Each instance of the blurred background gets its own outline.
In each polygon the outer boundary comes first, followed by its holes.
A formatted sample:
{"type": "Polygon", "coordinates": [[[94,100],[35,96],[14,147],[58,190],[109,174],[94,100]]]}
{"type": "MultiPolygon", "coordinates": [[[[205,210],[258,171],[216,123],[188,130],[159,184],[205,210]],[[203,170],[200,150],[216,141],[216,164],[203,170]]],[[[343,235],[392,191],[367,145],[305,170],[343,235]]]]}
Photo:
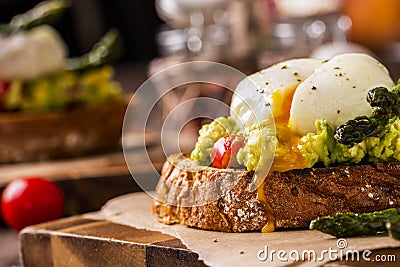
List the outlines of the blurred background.
{"type": "MultiPolygon", "coordinates": [[[[71,7],[65,13],[62,18],[56,22],[54,26],[61,34],[68,46],[70,55],[75,56],[80,55],[90,50],[93,44],[98,41],[107,30],[112,27],[118,28],[121,32],[126,49],[121,61],[129,62],[149,60],[157,56],[157,46],[155,42],[155,36],[159,27],[162,22],[156,14],[155,6],[153,1],[125,1],[119,0],[115,1],[89,0],[85,1],[71,0],[71,7]]],[[[37,0],[2,0],[0,3],[0,21],[4,23],[9,21],[14,15],[23,13],[43,1],[37,0]]]]}
{"type": "MultiPolygon", "coordinates": [[[[120,83],[124,94],[129,96],[150,76],[174,64],[199,60],[209,60],[227,64],[249,74],[283,60],[302,57],[314,57],[326,59],[343,52],[363,52],[374,56],[386,65],[395,81],[400,77],[400,0],[391,0],[226,0],[70,0],[71,6],[54,25],[67,45],[70,58],[88,52],[110,27],[118,29],[122,38],[122,54],[112,63],[115,73],[115,80],[120,83]]],[[[117,195],[141,190],[131,179],[119,146],[109,151],[71,159],[60,159],[43,162],[29,162],[0,165],[0,191],[15,178],[30,175],[42,175],[58,183],[62,188],[67,200],[67,216],[97,210],[107,200],[117,195]]],[[[160,101],[158,110],[161,116],[154,116],[154,126],[148,137],[152,161],[159,168],[166,157],[159,150],[158,132],[161,121],[180,102],[200,96],[211,96],[229,104],[231,92],[225,88],[204,84],[194,84],[180,87],[160,101]]],[[[16,233],[3,225],[0,231],[0,262],[5,266],[19,263],[16,252],[16,233]],[[5,243],[9,244],[8,249],[3,251],[5,243]]],[[[7,23],[14,15],[22,13],[38,4],[41,0],[0,0],[0,23],[7,23]]],[[[182,131],[182,148],[189,151],[196,140],[197,130],[204,121],[194,121],[187,124],[182,131]]],[[[155,89],[167,86],[164,79],[162,84],[154,84],[155,89]]],[[[134,130],[132,152],[136,147],[134,130]]],[[[143,176],[147,167],[143,165],[143,176]]],[[[137,164],[141,164],[139,155],[137,164]]]]}
{"type": "MultiPolygon", "coordinates": [[[[71,0],[71,7],[54,26],[61,34],[68,46],[70,57],[89,51],[92,46],[111,27],[117,28],[121,33],[125,50],[118,63],[147,63],[156,58],[172,56],[182,56],[188,59],[198,56],[214,58],[221,61],[231,61],[239,66],[248,67],[250,71],[265,67],[282,58],[308,56],[328,57],[332,54],[346,50],[362,50],[367,49],[388,61],[398,61],[398,53],[400,5],[397,0],[346,0],[306,1],[284,0],[209,0],[203,1],[165,0],[141,1],[71,0]]],[[[41,1],[37,0],[1,0],[0,5],[0,22],[7,22],[16,14],[26,11],[41,1]]]]}

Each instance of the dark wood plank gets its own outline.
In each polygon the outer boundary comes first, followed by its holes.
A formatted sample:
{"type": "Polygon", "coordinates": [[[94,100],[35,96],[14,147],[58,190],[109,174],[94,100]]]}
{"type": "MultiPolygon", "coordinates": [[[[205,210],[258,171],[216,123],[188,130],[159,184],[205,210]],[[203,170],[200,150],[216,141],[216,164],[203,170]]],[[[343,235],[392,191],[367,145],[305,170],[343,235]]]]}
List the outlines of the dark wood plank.
{"type": "Polygon", "coordinates": [[[203,262],[198,260],[198,255],[189,250],[177,238],[158,232],[139,229],[106,221],[98,221],[85,219],[81,215],[25,228],[20,234],[20,247],[22,259],[26,266],[137,266],[205,266],[203,262]]]}

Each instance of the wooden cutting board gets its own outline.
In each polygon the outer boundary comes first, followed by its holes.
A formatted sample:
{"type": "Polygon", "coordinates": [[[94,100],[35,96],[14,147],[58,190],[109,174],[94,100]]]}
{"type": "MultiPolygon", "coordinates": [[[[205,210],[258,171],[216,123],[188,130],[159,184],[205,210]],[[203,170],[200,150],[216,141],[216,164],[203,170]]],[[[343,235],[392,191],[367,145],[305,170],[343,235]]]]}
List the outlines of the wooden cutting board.
{"type": "Polygon", "coordinates": [[[131,266],[205,266],[203,262],[198,260],[198,255],[190,251],[177,239],[171,236],[157,232],[138,229],[106,221],[99,221],[86,219],[81,216],[76,216],[26,228],[20,234],[20,254],[25,266],[131,266]]]}

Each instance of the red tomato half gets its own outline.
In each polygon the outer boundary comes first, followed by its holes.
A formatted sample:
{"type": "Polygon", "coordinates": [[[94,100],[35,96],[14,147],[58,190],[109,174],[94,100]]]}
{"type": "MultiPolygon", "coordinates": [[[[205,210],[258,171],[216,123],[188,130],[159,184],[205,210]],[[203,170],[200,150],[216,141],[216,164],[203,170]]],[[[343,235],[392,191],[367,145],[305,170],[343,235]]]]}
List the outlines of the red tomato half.
{"type": "Polygon", "coordinates": [[[64,212],[64,200],[63,195],[59,187],[54,183],[48,181],[40,177],[32,177],[30,178],[25,178],[17,179],[8,184],[4,190],[2,195],[1,202],[2,212],[4,221],[13,229],[20,230],[27,226],[57,219],[63,216],[64,212]]]}
{"type": "Polygon", "coordinates": [[[211,154],[211,159],[214,167],[219,168],[226,168],[231,165],[232,160],[244,143],[244,139],[243,135],[232,134],[221,138],[214,144],[211,154]]]}

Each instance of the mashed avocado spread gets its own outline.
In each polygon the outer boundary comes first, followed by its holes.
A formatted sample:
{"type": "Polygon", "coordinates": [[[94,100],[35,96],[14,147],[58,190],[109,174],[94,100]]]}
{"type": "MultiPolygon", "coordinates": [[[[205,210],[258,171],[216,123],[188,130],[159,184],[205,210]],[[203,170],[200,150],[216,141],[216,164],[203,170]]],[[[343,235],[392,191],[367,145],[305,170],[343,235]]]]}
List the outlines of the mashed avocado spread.
{"type": "Polygon", "coordinates": [[[322,162],[326,166],[334,164],[339,164],[348,162],[353,163],[358,163],[363,160],[369,162],[379,162],[400,161],[400,118],[392,118],[378,137],[369,137],[359,143],[352,145],[345,145],[338,143],[334,137],[334,130],[327,124],[325,120],[317,120],[315,123],[317,129],[317,133],[310,133],[302,137],[299,148],[310,167],[318,162],[322,162]]]}
{"type": "MultiPolygon", "coordinates": [[[[323,163],[326,167],[335,164],[367,162],[379,162],[400,161],[400,118],[392,118],[378,137],[369,137],[359,143],[351,145],[340,144],[334,137],[334,131],[325,120],[321,119],[314,122],[317,130],[315,133],[309,133],[302,137],[298,145],[298,150],[305,160],[307,167],[311,167],[318,163],[323,163]]],[[[258,124],[242,129],[238,127],[233,118],[229,117],[227,118],[221,117],[208,124],[204,125],[199,132],[199,137],[194,149],[191,154],[191,158],[195,160],[197,164],[207,166],[211,164],[210,154],[215,142],[220,138],[230,134],[241,133],[245,136],[245,143],[238,153],[236,157],[237,162],[245,167],[249,170],[257,170],[259,162],[263,162],[270,157],[281,158],[286,154],[290,152],[288,147],[281,140],[278,133],[274,131],[264,123],[258,124]]]]}
{"type": "Polygon", "coordinates": [[[23,81],[14,80],[11,84],[10,89],[5,96],[5,109],[8,110],[37,111],[62,110],[71,105],[94,106],[109,101],[115,100],[121,98],[121,89],[119,84],[113,80],[113,70],[111,66],[105,66],[82,73],[82,74],[75,72],[63,70],[31,81],[23,81]]]}
{"type": "Polygon", "coordinates": [[[275,132],[271,128],[267,127],[265,123],[261,123],[245,128],[243,132],[245,139],[245,143],[243,147],[239,149],[238,153],[236,158],[238,163],[245,166],[249,170],[254,170],[259,167],[261,167],[257,165],[264,162],[268,162],[267,158],[273,156],[274,151],[275,149],[275,154],[280,152],[276,146],[277,144],[277,140],[275,132]]]}

